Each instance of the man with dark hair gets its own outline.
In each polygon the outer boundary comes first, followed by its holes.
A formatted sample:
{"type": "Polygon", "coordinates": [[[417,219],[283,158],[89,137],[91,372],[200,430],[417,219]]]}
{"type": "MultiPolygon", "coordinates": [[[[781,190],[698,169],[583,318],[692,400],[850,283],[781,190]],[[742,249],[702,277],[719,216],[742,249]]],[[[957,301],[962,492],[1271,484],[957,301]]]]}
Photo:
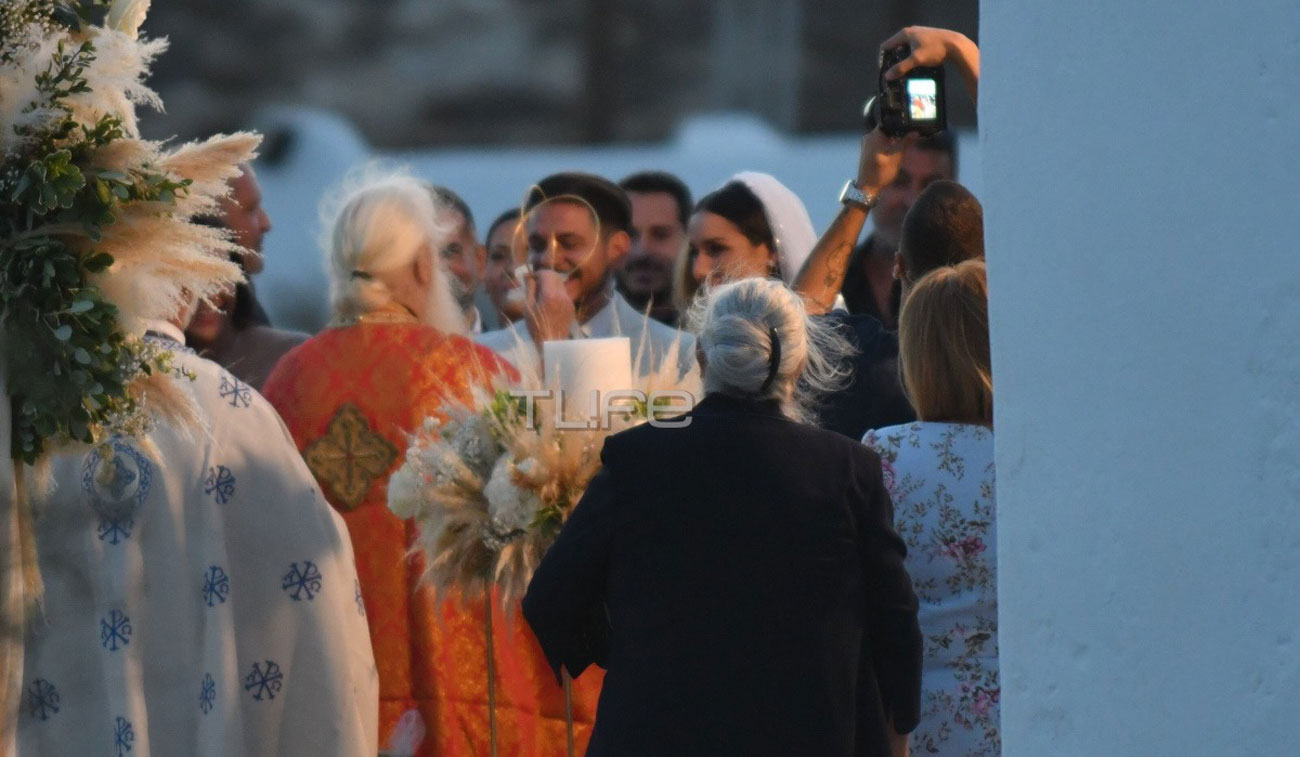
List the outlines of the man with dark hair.
{"type": "MultiPolygon", "coordinates": [[[[922,247],[982,255],[982,211],[969,193],[951,181],[926,196],[925,188],[946,178],[955,165],[955,145],[948,136],[937,140],[891,139],[876,131],[863,136],[857,178],[844,186],[840,198],[843,208],[818,241],[792,285],[803,296],[809,312],[837,322],[859,352],[852,368],[853,379],[846,388],[828,397],[821,418],[822,426],[859,440],[867,430],[906,422],[915,418],[900,385],[897,368],[898,338],[892,330],[907,282],[895,281],[895,270],[915,280],[928,271],[923,261],[955,259],[956,252],[929,253],[922,247]],[[856,301],[860,310],[849,312],[833,309],[840,287],[852,311],[851,290],[864,282],[876,282],[858,293],[880,293],[856,301]],[[856,251],[854,247],[869,213],[875,218],[876,232],[856,251]],[[902,238],[912,241],[906,262],[896,252],[902,238]],[[890,328],[879,317],[892,314],[890,328]],[[895,232],[890,244],[885,243],[891,229],[895,232]]],[[[943,29],[908,27],[884,42],[882,50],[908,44],[912,54],[885,73],[887,78],[896,78],[916,66],[938,66],[950,61],[957,68],[972,99],[978,96],[979,48],[962,34],[943,29]]]]}
{"type": "Polygon", "coordinates": [[[899,249],[895,265],[895,276],[899,280],[904,299],[911,286],[924,274],[939,267],[955,265],[966,260],[982,258],[984,254],[982,206],[972,193],[963,186],[953,181],[941,180],[929,185],[918,197],[902,224],[899,249]]]}
{"type": "Polygon", "coordinates": [[[307,339],[306,334],[273,328],[256,298],[251,278],[263,270],[262,247],[264,235],[271,230],[270,219],[261,204],[261,191],[251,165],[244,165],[242,174],[230,182],[231,194],[219,203],[217,215],[202,221],[228,230],[234,240],[247,251],[236,259],[249,280],[210,304],[201,302],[185,333],[187,344],[207,358],[221,365],[237,378],[259,390],[280,358],[291,349],[307,339]]]}
{"type": "Polygon", "coordinates": [[[440,252],[440,258],[447,268],[453,296],[464,315],[469,335],[483,332],[483,320],[475,302],[482,269],[486,262],[486,247],[478,243],[473,215],[465,201],[451,189],[438,185],[428,185],[440,212],[440,220],[453,228],[440,252]]]}
{"type": "Polygon", "coordinates": [[[873,214],[875,231],[853,252],[841,290],[850,313],[872,315],[890,328],[895,328],[901,303],[900,288],[893,274],[894,257],[899,247],[903,221],[921,192],[934,181],[954,179],[957,159],[955,140],[946,132],[919,140],[904,149],[902,161],[897,177],[879,192],[873,214]]]}
{"type": "Polygon", "coordinates": [[[525,371],[539,369],[542,342],[556,340],[626,336],[631,339],[634,355],[640,356],[633,372],[642,377],[657,373],[666,360],[675,360],[679,376],[696,372],[693,338],[637,312],[613,288],[613,271],[631,247],[632,209],[624,190],[602,177],[568,171],[546,177],[536,184],[526,200],[524,224],[529,268],[523,320],[507,328],[480,335],[479,340],[525,371]]]}
{"type": "Polygon", "coordinates": [[[675,325],[679,315],[672,299],[672,275],[677,258],[684,253],[686,245],[686,231],[692,208],[691,192],[680,179],[670,173],[650,171],[633,174],[622,180],[620,185],[629,197],[632,209],[631,249],[617,271],[618,289],[632,306],[669,325],[675,325]]]}

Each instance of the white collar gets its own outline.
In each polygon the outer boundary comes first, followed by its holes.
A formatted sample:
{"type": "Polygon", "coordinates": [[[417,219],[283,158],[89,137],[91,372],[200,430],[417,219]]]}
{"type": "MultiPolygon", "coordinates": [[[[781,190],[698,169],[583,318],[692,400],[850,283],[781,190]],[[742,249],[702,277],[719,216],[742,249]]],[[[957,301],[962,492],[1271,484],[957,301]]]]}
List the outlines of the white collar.
{"type": "Polygon", "coordinates": [[[180,328],[170,322],[150,319],[144,321],[144,324],[146,332],[155,332],[172,339],[182,345],[186,344],[185,334],[180,328]]]}
{"type": "Polygon", "coordinates": [[[581,324],[576,324],[576,335],[585,338],[601,338],[621,335],[617,318],[618,305],[623,301],[621,295],[616,291],[611,290],[607,304],[581,324]]]}
{"type": "Polygon", "coordinates": [[[483,333],[483,324],[480,312],[477,306],[471,306],[470,313],[469,334],[479,334],[483,333]]]}

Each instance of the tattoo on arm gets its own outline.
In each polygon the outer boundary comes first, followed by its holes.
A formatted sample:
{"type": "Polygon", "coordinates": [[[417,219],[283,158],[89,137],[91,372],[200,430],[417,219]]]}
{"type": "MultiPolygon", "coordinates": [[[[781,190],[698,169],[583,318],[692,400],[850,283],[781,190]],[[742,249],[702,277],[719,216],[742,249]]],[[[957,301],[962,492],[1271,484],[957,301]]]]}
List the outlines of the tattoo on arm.
{"type": "Polygon", "coordinates": [[[840,242],[830,252],[825,263],[825,272],[823,280],[823,291],[819,299],[821,304],[828,310],[834,306],[835,297],[841,289],[847,272],[848,262],[853,246],[847,242],[840,242]]]}
{"type": "Polygon", "coordinates": [[[794,282],[794,289],[805,297],[808,303],[829,311],[833,306],[846,274],[852,252],[866,218],[866,214],[846,206],[836,217],[827,230],[817,242],[794,282]]]}

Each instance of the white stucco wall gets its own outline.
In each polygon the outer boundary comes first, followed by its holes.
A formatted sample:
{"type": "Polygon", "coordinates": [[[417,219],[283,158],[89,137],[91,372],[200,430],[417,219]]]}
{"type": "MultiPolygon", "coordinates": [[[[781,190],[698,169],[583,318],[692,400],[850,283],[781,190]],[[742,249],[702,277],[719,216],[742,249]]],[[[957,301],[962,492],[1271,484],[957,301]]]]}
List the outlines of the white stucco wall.
{"type": "Polygon", "coordinates": [[[1004,754],[1014,757],[1049,755],[1300,755],[1300,142],[1300,4],[1293,0],[1246,0],[1229,4],[1111,0],[1045,4],[1038,0],[986,0],[982,5],[981,155],[990,275],[996,403],[1004,754]]]}
{"type": "MultiPolygon", "coordinates": [[[[338,116],[294,107],[274,107],[262,112],[250,126],[271,135],[282,131],[293,136],[292,146],[276,165],[257,164],[265,205],[275,228],[265,239],[266,269],[256,280],[260,299],[277,325],[314,331],[328,320],[327,278],[317,238],[320,228],[318,205],[353,170],[374,159],[451,188],[466,200],[480,225],[480,233],[503,210],[520,204],[530,184],[554,172],[568,170],[589,171],[617,180],[639,170],[667,170],[679,176],[698,197],[717,188],[738,171],[751,170],[770,172],[802,198],[817,229],[825,229],[840,207],[836,200],[841,185],[855,171],[861,136],[854,134],[792,136],[779,133],[759,118],[743,114],[712,114],[685,121],[673,139],[661,144],[624,144],[589,146],[548,146],[444,147],[395,153],[375,153],[353,126],[338,116]]],[[[978,194],[980,185],[978,145],[972,132],[958,132],[959,179],[978,194]]]]}

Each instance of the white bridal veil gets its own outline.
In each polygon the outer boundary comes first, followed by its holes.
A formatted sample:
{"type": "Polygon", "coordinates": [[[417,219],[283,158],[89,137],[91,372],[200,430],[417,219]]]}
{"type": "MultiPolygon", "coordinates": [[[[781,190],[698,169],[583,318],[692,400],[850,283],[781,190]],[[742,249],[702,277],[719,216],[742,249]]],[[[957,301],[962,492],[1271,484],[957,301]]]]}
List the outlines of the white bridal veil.
{"type": "Polygon", "coordinates": [[[763,206],[770,227],[776,242],[781,278],[788,286],[792,284],[816,242],[817,236],[804,204],[793,192],[771,175],[759,172],[747,171],[736,174],[729,181],[740,181],[757,197],[763,206]]]}

